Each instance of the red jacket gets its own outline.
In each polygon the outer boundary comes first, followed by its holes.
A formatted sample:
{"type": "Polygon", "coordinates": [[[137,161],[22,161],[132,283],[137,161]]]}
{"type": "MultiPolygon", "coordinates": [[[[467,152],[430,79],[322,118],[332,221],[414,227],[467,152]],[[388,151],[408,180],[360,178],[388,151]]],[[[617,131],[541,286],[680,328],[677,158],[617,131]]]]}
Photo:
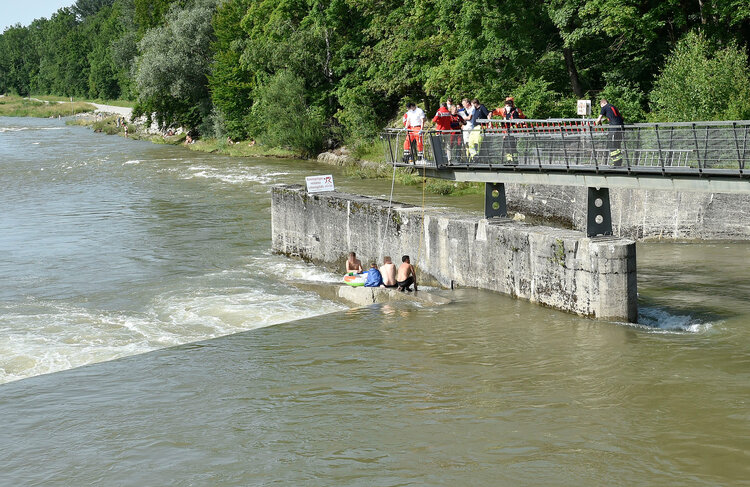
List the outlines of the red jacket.
{"type": "Polygon", "coordinates": [[[446,107],[440,107],[436,114],[432,120],[437,126],[437,130],[451,131],[451,115],[449,111],[446,107]]]}

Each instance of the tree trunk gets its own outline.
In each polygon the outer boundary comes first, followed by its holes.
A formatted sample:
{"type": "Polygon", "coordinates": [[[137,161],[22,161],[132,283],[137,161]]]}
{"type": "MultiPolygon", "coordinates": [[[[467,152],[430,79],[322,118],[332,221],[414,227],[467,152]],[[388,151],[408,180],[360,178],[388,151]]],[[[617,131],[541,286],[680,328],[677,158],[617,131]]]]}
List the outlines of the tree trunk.
{"type": "Polygon", "coordinates": [[[569,47],[563,47],[562,51],[564,56],[566,66],[570,79],[573,92],[580,98],[583,96],[583,90],[580,83],[578,73],[575,64],[572,51],[569,47]]]}

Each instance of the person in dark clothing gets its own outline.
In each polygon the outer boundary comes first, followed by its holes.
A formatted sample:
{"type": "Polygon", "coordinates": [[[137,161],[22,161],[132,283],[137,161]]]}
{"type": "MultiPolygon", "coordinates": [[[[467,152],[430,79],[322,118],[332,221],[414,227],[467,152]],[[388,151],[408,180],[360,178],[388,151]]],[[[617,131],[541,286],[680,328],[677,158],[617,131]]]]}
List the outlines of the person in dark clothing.
{"type": "Polygon", "coordinates": [[[488,109],[483,105],[475,98],[471,102],[474,109],[474,113],[472,114],[471,123],[473,127],[477,127],[479,124],[478,120],[483,119],[490,119],[490,113],[488,109]]]}
{"type": "Polygon", "coordinates": [[[474,110],[469,123],[472,127],[472,128],[467,141],[467,155],[470,161],[475,159],[479,154],[479,153],[483,139],[483,124],[480,124],[479,120],[487,120],[490,116],[490,112],[485,106],[480,103],[478,99],[474,98],[471,102],[474,110]]]}
{"type": "MultiPolygon", "coordinates": [[[[499,125],[504,128],[503,145],[503,151],[505,155],[505,163],[511,165],[517,164],[518,160],[517,141],[513,134],[519,127],[518,124],[509,123],[503,124],[499,125]]],[[[504,120],[512,120],[525,119],[526,117],[521,110],[516,107],[514,103],[514,98],[509,96],[505,100],[504,106],[493,110],[492,116],[496,116],[504,120]]]]}
{"type": "Polygon", "coordinates": [[[600,124],[603,118],[607,118],[609,122],[608,139],[610,154],[610,160],[615,167],[622,167],[623,160],[621,148],[624,132],[624,123],[623,118],[619,110],[613,105],[603,98],[600,101],[601,112],[594,125],[600,124]]]}

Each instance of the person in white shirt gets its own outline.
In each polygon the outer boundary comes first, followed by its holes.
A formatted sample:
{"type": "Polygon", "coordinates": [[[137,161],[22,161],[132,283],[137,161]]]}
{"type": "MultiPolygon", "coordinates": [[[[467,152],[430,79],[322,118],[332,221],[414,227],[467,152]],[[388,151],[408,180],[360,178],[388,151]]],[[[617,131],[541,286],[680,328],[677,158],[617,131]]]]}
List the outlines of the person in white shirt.
{"type": "Polygon", "coordinates": [[[463,139],[464,143],[467,143],[473,128],[472,119],[474,112],[475,108],[467,97],[462,100],[462,108],[460,108],[458,113],[465,122],[462,128],[463,134],[463,139]]]}
{"type": "Polygon", "coordinates": [[[417,107],[415,103],[407,103],[407,111],[403,117],[403,122],[404,126],[407,130],[407,135],[404,142],[404,162],[406,162],[412,154],[412,144],[415,144],[417,149],[417,158],[421,160],[423,157],[424,146],[422,132],[426,116],[423,110],[417,107]]]}

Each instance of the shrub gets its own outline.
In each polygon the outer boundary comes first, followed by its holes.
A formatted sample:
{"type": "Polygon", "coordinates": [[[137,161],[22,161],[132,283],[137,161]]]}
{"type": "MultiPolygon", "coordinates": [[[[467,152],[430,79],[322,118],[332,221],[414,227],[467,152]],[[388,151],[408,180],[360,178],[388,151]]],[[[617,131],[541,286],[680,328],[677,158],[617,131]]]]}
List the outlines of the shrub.
{"type": "Polygon", "coordinates": [[[678,121],[740,119],[750,118],[750,74],[747,55],[737,46],[732,44],[716,52],[706,38],[691,31],[676,46],[666,63],[650,95],[652,114],[651,118],[655,121],[678,121]]]}
{"type": "Polygon", "coordinates": [[[326,121],[322,108],[307,105],[303,80],[289,71],[282,71],[273,76],[259,87],[254,98],[257,100],[253,106],[254,119],[264,123],[256,125],[255,132],[266,145],[290,148],[307,157],[316,156],[325,145],[326,139],[330,132],[326,126],[326,121]]]}

